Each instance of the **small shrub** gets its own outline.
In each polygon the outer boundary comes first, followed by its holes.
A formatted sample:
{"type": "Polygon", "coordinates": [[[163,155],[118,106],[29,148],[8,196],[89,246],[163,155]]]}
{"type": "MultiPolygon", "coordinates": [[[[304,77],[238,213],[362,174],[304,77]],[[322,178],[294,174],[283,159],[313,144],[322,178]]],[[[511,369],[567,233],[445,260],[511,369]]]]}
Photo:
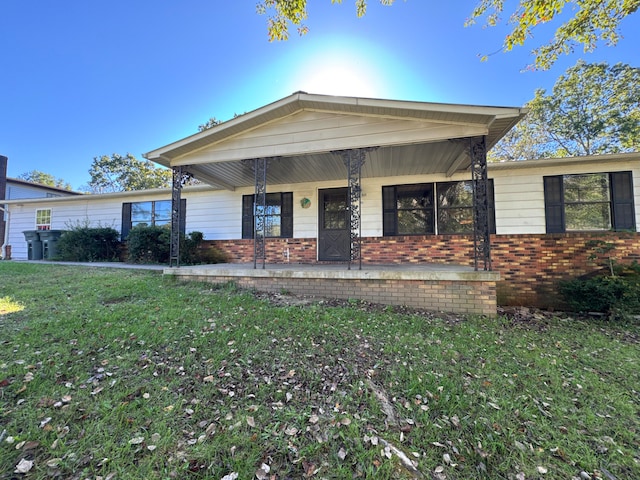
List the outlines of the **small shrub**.
{"type": "Polygon", "coordinates": [[[170,255],[170,229],[165,226],[155,226],[139,225],[134,227],[130,230],[126,240],[127,250],[127,260],[132,263],[168,263],[170,255]]]}
{"type": "Polygon", "coordinates": [[[89,262],[106,261],[114,261],[118,259],[120,247],[119,234],[114,228],[108,227],[90,227],[86,225],[76,225],[69,230],[65,231],[57,242],[57,252],[56,259],[67,261],[89,262]]]}
{"type": "Polygon", "coordinates": [[[640,314],[640,274],[632,269],[629,274],[622,276],[598,276],[590,278],[579,278],[561,282],[559,286],[559,290],[568,306],[575,312],[597,312],[604,313],[612,317],[623,317],[635,314],[640,314]]]}
{"type": "MultiPolygon", "coordinates": [[[[141,225],[131,229],[127,239],[128,262],[137,263],[168,263],[170,258],[170,230],[166,227],[157,227],[141,225]]],[[[219,250],[212,246],[206,247],[201,246],[205,236],[201,232],[193,231],[186,236],[181,234],[180,243],[180,264],[206,264],[222,263],[226,261],[225,257],[219,250]]]]}

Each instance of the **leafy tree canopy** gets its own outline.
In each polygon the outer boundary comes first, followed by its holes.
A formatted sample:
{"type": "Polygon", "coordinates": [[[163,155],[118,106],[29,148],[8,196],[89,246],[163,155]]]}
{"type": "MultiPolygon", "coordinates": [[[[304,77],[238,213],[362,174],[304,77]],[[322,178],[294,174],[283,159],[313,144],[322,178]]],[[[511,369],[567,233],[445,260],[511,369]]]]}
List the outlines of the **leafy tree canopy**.
{"type": "MultiPolygon", "coordinates": [[[[532,38],[535,28],[543,24],[550,23],[557,25],[553,38],[547,43],[534,49],[534,69],[548,69],[560,55],[572,52],[580,44],[585,52],[592,51],[597,47],[598,42],[604,42],[609,45],[615,45],[620,39],[619,26],[622,20],[629,15],[636,12],[640,6],[640,0],[519,0],[512,12],[505,12],[505,0],[480,0],[465,23],[466,26],[473,25],[481,18],[487,26],[496,26],[506,14],[511,31],[504,40],[503,51],[509,51],[515,46],[520,46],[532,38]],[[572,15],[567,15],[564,11],[568,4],[573,8],[572,15]]],[[[301,36],[309,31],[304,22],[307,18],[307,0],[262,0],[256,5],[259,14],[269,14],[267,22],[268,33],[270,41],[288,39],[290,25],[294,25],[301,36]]],[[[355,0],[357,17],[362,17],[366,12],[367,0],[355,0]]],[[[379,0],[382,5],[392,5],[395,0],[379,0]]],[[[331,3],[341,3],[343,0],[331,0],[331,3]]]]}
{"type": "Polygon", "coordinates": [[[124,156],[118,154],[106,155],[99,157],[94,157],[89,173],[91,177],[89,184],[90,190],[94,193],[104,193],[122,191],[129,191],[159,188],[170,188],[172,181],[172,172],[168,169],[156,167],[150,160],[139,160],[129,153],[124,156]]]}
{"type": "Polygon", "coordinates": [[[536,91],[534,99],[528,103],[529,113],[489,154],[489,160],[518,160],[540,158],[575,156],[636,151],[640,150],[640,95],[640,69],[621,63],[611,66],[606,63],[590,64],[580,60],[576,65],[568,69],[556,82],[550,94],[542,89],[536,91]]]}
{"type": "Polygon", "coordinates": [[[18,176],[17,178],[30,182],[37,183],[43,185],[59,188],[65,189],[70,191],[72,188],[70,184],[61,178],[57,178],[52,175],[51,174],[36,170],[31,170],[33,171],[26,172],[18,176]]]}

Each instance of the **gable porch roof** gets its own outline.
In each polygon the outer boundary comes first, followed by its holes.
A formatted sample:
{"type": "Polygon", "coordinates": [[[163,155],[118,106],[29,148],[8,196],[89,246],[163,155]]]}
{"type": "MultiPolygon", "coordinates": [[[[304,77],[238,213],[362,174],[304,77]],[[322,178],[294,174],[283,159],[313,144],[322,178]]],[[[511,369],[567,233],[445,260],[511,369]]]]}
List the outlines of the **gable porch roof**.
{"type": "Polygon", "coordinates": [[[182,166],[197,179],[218,187],[229,189],[255,185],[252,164],[245,161],[256,158],[270,158],[267,184],[279,184],[326,181],[345,178],[345,169],[341,156],[331,153],[340,150],[379,147],[368,153],[362,172],[363,178],[397,175],[444,173],[450,176],[469,167],[470,161],[467,152],[467,143],[459,140],[485,136],[487,148],[492,148],[526,113],[526,109],[517,107],[493,107],[317,95],[298,92],[280,100],[145,154],[146,158],[167,167],[182,166]]]}

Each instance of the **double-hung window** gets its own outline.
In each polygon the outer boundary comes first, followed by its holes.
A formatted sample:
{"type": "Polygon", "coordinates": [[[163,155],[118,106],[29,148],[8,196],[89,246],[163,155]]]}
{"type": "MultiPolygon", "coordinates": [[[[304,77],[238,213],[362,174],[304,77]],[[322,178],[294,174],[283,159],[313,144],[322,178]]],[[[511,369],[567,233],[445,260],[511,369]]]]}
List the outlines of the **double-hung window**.
{"type": "MultiPolygon", "coordinates": [[[[468,234],[473,233],[473,190],[471,181],[450,182],[389,186],[383,187],[383,236],[404,235],[453,234],[468,234]]],[[[493,181],[489,180],[487,194],[488,198],[490,231],[495,233],[495,218],[493,204],[493,181]]]]}
{"type": "Polygon", "coordinates": [[[51,230],[51,221],[52,213],[51,209],[36,209],[36,230],[51,230]]]}
{"type": "Polygon", "coordinates": [[[254,238],[254,228],[257,226],[263,233],[265,237],[272,237],[291,238],[293,235],[293,196],[292,192],[286,192],[282,193],[269,193],[265,195],[265,205],[257,205],[255,201],[255,195],[244,195],[242,199],[242,239],[250,239],[254,238]],[[261,226],[261,220],[265,221],[261,226]]]}
{"type": "Polygon", "coordinates": [[[561,175],[544,177],[544,186],[546,229],[547,233],[558,233],[580,231],[635,230],[635,220],[632,178],[631,172],[615,172],[613,173],[598,173],[561,175]]]}

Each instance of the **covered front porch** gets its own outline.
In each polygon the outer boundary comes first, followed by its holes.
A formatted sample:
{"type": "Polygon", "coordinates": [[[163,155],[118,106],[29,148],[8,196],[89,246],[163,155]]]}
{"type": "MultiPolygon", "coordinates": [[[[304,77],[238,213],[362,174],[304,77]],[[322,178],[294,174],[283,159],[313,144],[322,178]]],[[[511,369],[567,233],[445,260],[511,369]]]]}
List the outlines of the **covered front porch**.
{"type": "Polygon", "coordinates": [[[498,272],[480,271],[465,266],[425,264],[408,265],[363,265],[361,269],[347,269],[341,264],[267,264],[265,268],[255,269],[252,264],[226,264],[176,267],[164,269],[163,273],[181,281],[200,281],[217,284],[234,283],[241,287],[275,293],[288,293],[323,298],[355,299],[390,305],[400,305],[421,309],[465,314],[496,315],[496,283],[499,279],[498,272]]]}
{"type": "MultiPolygon", "coordinates": [[[[325,96],[298,92],[286,98],[149,153],[144,156],[173,170],[171,266],[164,273],[185,279],[193,278],[221,283],[233,280],[240,285],[263,290],[348,298],[464,313],[495,314],[495,283],[499,275],[491,272],[491,259],[486,152],[527,113],[521,108],[472,106],[325,96]],[[413,265],[381,266],[363,262],[363,237],[379,238],[402,234],[398,211],[405,209],[424,210],[425,197],[416,200],[420,205],[408,206],[388,197],[392,193],[383,182],[400,178],[409,185],[425,175],[440,176],[445,182],[464,172],[473,188],[473,198],[471,268],[456,265],[432,266],[425,262],[413,265]],[[181,188],[192,177],[228,193],[227,197],[242,207],[241,236],[236,225],[228,227],[237,235],[223,240],[237,243],[246,254],[247,241],[251,238],[252,264],[244,256],[233,265],[202,267],[180,267],[181,188]],[[313,239],[312,258],[299,263],[269,262],[268,245],[274,239],[283,240],[313,239]],[[294,202],[295,185],[314,185],[315,217],[309,206],[314,203],[299,193],[294,202]],[[386,205],[367,210],[366,228],[363,233],[363,195],[368,195],[369,205],[386,205]],[[363,180],[369,181],[369,192],[363,194],[363,180]],[[388,215],[388,204],[395,213],[388,215]]],[[[408,234],[436,234],[428,228],[408,234]]],[[[425,225],[434,221],[420,218],[425,225]]],[[[217,221],[213,211],[211,221],[217,221]]]]}

